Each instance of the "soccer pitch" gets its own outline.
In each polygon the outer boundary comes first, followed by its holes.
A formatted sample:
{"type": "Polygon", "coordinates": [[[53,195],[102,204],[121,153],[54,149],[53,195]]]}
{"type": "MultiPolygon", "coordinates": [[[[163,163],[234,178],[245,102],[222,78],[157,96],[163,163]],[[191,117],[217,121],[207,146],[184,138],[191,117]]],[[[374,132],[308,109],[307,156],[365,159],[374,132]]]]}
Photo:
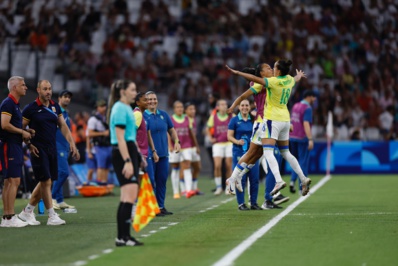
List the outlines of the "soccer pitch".
{"type": "MultiPolygon", "coordinates": [[[[213,181],[204,176],[198,183],[205,195],[186,199],[173,200],[170,187],[167,192],[166,206],[174,215],[156,218],[140,232],[132,234],[145,243],[143,247],[127,247],[115,248],[114,243],[116,232],[116,210],[118,203],[118,195],[98,198],[71,198],[66,201],[78,209],[77,214],[62,214],[62,218],[68,223],[64,226],[46,227],[47,216],[37,216],[42,225],[23,228],[0,228],[0,265],[176,265],[214,265],[232,250],[240,245],[271,220],[280,214],[300,197],[296,194],[290,194],[287,188],[281,192],[291,200],[283,205],[282,210],[238,211],[235,198],[228,196],[214,196],[210,191],[214,186],[213,181]]],[[[358,265],[362,266],[379,265],[396,265],[398,258],[398,197],[396,191],[398,184],[398,177],[393,175],[336,175],[287,214],[263,235],[242,251],[241,255],[231,262],[234,265],[358,265]]],[[[19,212],[26,205],[27,200],[17,199],[15,211],[19,212]]],[[[324,177],[311,175],[313,188],[324,177]]],[[[263,204],[263,184],[260,188],[258,203],[263,204]]],[[[283,180],[288,181],[288,175],[283,180]]]]}

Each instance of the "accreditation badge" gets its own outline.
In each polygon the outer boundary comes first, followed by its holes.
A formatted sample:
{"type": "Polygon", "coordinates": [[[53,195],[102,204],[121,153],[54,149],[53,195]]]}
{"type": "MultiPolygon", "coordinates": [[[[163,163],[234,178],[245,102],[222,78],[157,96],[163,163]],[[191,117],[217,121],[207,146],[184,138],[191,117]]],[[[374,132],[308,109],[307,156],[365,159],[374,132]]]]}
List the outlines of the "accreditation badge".
{"type": "Polygon", "coordinates": [[[53,105],[52,107],[52,111],[55,113],[56,113],[56,109],[53,105]]]}

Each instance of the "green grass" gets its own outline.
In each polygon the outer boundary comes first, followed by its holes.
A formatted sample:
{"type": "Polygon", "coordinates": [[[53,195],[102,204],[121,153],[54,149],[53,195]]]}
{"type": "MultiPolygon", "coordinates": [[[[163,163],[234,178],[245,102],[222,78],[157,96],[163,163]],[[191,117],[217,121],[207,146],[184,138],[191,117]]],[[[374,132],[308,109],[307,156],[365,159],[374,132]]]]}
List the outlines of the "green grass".
{"type": "MultiPolygon", "coordinates": [[[[12,228],[0,228],[0,265],[21,264],[69,264],[79,261],[85,261],[90,265],[138,265],[212,265],[283,210],[276,210],[239,212],[235,200],[221,203],[230,198],[226,196],[213,196],[210,192],[214,182],[205,177],[200,182],[200,186],[206,194],[188,199],[175,200],[171,198],[171,190],[169,188],[165,206],[176,214],[170,216],[155,218],[141,233],[132,233],[146,244],[141,247],[132,247],[115,248],[117,195],[98,198],[73,198],[66,201],[78,208],[78,214],[61,214],[67,222],[67,226],[51,227],[45,225],[47,217],[41,215],[37,218],[43,225],[18,229],[12,228]],[[103,250],[112,249],[111,253],[103,255],[103,250]],[[90,260],[91,255],[99,255],[98,259],[90,260]],[[148,233],[154,229],[157,233],[148,233]],[[216,205],[213,209],[205,210],[216,205]]],[[[398,177],[391,175],[347,175],[334,177],[284,218],[274,227],[257,241],[236,260],[234,265],[364,265],[396,265],[398,241],[398,210],[396,189],[398,185],[398,177]]],[[[18,213],[28,201],[19,199],[16,204],[18,213]]],[[[292,198],[284,207],[296,200],[298,195],[292,195],[285,189],[284,194],[292,198]]],[[[258,203],[262,204],[264,187],[260,186],[258,203]]],[[[320,180],[321,176],[312,176],[315,183],[320,180]]]]}

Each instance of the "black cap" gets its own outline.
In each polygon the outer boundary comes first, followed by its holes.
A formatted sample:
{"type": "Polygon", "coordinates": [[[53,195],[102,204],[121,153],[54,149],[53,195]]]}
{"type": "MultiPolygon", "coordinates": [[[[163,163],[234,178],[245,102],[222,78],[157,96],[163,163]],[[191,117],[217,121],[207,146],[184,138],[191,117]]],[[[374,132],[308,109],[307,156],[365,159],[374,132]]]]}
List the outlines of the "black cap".
{"type": "Polygon", "coordinates": [[[59,95],[59,97],[66,96],[64,95],[69,95],[71,98],[73,95],[73,93],[67,90],[63,90],[59,95]]]}
{"type": "Polygon", "coordinates": [[[316,95],[314,91],[312,90],[305,90],[303,94],[303,98],[305,98],[311,96],[316,97],[316,95]]]}

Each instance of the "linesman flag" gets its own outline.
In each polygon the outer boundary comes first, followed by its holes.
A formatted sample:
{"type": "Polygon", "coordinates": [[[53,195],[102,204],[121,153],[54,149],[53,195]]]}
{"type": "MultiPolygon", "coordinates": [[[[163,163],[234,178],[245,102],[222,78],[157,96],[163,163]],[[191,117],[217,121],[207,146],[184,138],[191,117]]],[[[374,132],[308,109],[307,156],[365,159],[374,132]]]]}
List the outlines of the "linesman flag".
{"type": "Polygon", "coordinates": [[[139,189],[138,201],[134,218],[133,225],[134,231],[138,232],[148,224],[160,211],[150,180],[148,174],[145,172],[141,179],[140,190],[139,189]]]}

